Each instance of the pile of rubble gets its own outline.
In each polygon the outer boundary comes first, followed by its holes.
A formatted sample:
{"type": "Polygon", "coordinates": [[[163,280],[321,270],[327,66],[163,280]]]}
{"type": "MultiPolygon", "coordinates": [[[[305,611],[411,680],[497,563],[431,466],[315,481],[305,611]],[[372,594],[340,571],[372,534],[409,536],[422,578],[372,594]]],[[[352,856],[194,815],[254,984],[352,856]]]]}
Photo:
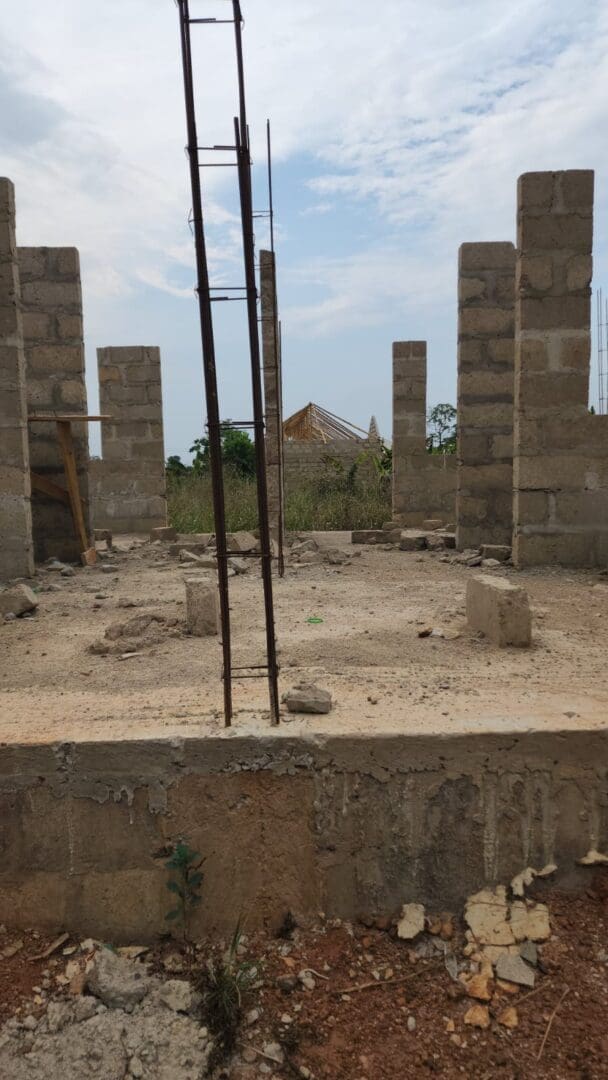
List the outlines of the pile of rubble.
{"type": "Polygon", "coordinates": [[[468,549],[450,556],[445,552],[456,547],[456,536],[451,524],[444,525],[439,519],[427,519],[420,528],[405,528],[396,521],[388,521],[379,529],[353,530],[351,540],[354,545],[378,545],[384,550],[399,550],[411,552],[427,551],[441,555],[443,561],[452,562],[473,568],[480,566],[485,569],[493,569],[511,561],[511,547],[507,545],[485,544],[478,549],[468,549]]]}
{"type": "MultiPolygon", "coordinates": [[[[200,997],[185,979],[164,980],[149,974],[145,965],[131,954],[146,950],[128,949],[114,951],[88,940],[66,950],[73,954],[62,976],[67,997],[51,998],[43,990],[35,997],[32,1011],[21,1017],[9,1020],[0,1031],[0,1076],[17,1080],[81,1080],[85,1077],[97,1077],[101,1080],[127,1080],[132,1077],[153,1080],[199,1080],[205,1073],[213,1043],[200,1018],[200,997]]],[[[43,981],[51,985],[50,969],[43,981]]]]}

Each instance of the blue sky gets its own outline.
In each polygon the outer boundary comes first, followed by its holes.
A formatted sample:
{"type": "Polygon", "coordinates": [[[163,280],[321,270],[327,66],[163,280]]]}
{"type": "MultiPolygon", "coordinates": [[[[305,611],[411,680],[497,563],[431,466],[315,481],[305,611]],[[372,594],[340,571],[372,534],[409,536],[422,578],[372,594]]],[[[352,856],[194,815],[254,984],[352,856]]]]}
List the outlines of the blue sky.
{"type": "MultiPolygon", "coordinates": [[[[608,5],[588,0],[577,7],[562,0],[426,0],[385,0],[377,6],[357,0],[242,1],[249,118],[253,136],[257,209],[265,206],[265,119],[272,119],[278,271],[284,346],[285,414],[313,400],[363,427],[375,413],[382,433],[390,438],[392,340],[425,337],[429,347],[429,404],[456,398],[456,255],[461,241],[515,239],[515,184],[523,171],[583,167],[596,169],[595,284],[607,286],[605,217],[608,203],[608,152],[604,137],[608,119],[608,5]]],[[[81,251],[90,406],[97,406],[95,347],[113,344],[159,344],[162,352],[167,453],[186,453],[204,423],[200,342],[194,293],[193,247],[187,220],[190,205],[176,7],[171,0],[106,0],[102,6],[74,0],[20,0],[18,20],[6,4],[0,10],[0,171],[16,182],[20,244],[76,245],[81,251]]],[[[229,27],[197,30],[200,135],[205,142],[230,141],[235,108],[233,54],[229,27]]],[[[213,279],[226,285],[243,280],[231,171],[213,170],[205,173],[209,247],[213,279]]],[[[216,335],[223,417],[244,418],[250,411],[244,312],[239,304],[217,305],[216,335]]],[[[191,0],[193,15],[225,15],[226,0],[191,0]]],[[[268,244],[264,224],[258,223],[258,247],[268,244]]]]}

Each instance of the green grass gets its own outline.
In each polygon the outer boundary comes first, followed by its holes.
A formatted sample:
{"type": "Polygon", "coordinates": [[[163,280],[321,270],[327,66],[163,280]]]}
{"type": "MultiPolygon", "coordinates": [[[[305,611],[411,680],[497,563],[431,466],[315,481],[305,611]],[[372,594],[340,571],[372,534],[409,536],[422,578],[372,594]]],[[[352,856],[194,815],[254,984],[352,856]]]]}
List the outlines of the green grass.
{"type": "MultiPolygon", "coordinates": [[[[289,531],[334,530],[348,530],[360,528],[378,528],[391,517],[390,478],[374,475],[332,474],[320,476],[316,482],[304,482],[287,490],[285,506],[285,527],[289,531]]],[[[169,521],[180,532],[214,532],[214,526],[210,477],[188,475],[180,479],[171,479],[169,483],[169,521]]],[[[227,528],[231,531],[256,529],[258,522],[255,482],[232,474],[225,476],[225,499],[227,528]]]]}

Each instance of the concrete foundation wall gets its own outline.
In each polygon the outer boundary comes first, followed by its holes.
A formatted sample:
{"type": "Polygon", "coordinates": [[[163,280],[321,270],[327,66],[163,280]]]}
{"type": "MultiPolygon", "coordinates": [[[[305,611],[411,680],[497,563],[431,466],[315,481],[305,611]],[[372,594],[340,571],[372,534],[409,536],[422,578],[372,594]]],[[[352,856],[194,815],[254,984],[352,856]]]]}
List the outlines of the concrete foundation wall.
{"type": "Polygon", "coordinates": [[[518,246],[516,280],[515,404],[514,421],[514,561],[520,566],[554,563],[577,566],[607,565],[608,559],[608,416],[590,416],[588,409],[590,354],[590,284],[592,275],[593,171],[525,173],[518,181],[518,246]]]}
{"type": "Polygon", "coordinates": [[[0,581],[20,576],[30,576],[34,573],[30,492],[30,480],[22,316],[20,308],[20,285],[15,230],[15,204],[14,187],[11,181],[0,177],[0,581]]]}
{"type": "Polygon", "coordinates": [[[278,317],[275,256],[271,251],[260,250],[260,285],[265,426],[265,443],[267,470],[269,525],[271,538],[278,542],[280,536],[284,533],[283,508],[284,501],[283,478],[284,473],[282,427],[282,390],[280,340],[278,317]]]}
{"type": "Polygon", "coordinates": [[[0,920],[13,926],[67,929],[113,941],[146,941],[167,929],[166,844],[183,837],[206,858],[202,905],[194,914],[194,932],[231,932],[244,912],[249,926],[278,925],[288,908],[298,917],[315,918],[318,911],[349,919],[364,914],[397,912],[405,901],[420,901],[441,909],[457,909],[466,895],[488,882],[507,882],[522,868],[556,862],[564,880],[591,846],[603,851],[608,840],[608,813],[605,800],[608,741],[606,731],[457,736],[293,737],[282,733],[275,736],[16,746],[0,747],[0,920]]]}
{"type": "Polygon", "coordinates": [[[407,525],[418,525],[426,518],[440,518],[444,523],[453,522],[455,513],[456,473],[456,455],[431,455],[426,450],[426,419],[427,347],[424,341],[393,342],[393,518],[407,525]]]}
{"type": "MultiPolygon", "coordinates": [[[[81,282],[78,250],[71,248],[19,247],[18,252],[21,287],[28,409],[30,413],[87,414],[81,282]]],[[[33,535],[36,560],[42,561],[51,556],[74,561],[80,559],[81,545],[76,535],[69,506],[37,491],[32,492],[33,535]]],[[[55,423],[38,423],[29,425],[30,464],[33,471],[65,488],[66,481],[55,423]]],[[[73,423],[72,432],[80,493],[85,502],[85,525],[89,534],[91,530],[88,469],[89,458],[88,425],[73,423]]]]}
{"type": "Polygon", "coordinates": [[[107,528],[117,532],[146,532],[167,523],[166,488],[163,429],[160,350],[156,347],[103,347],[97,351],[100,392],[100,412],[112,416],[111,421],[102,423],[102,460],[95,463],[92,473],[94,484],[94,525],[98,528],[107,528]]]}
{"type": "Polygon", "coordinates": [[[513,437],[515,251],[513,244],[506,242],[462,244],[459,253],[458,298],[458,356],[456,545],[460,550],[479,547],[483,543],[511,545],[513,492],[512,475],[513,437]]]}

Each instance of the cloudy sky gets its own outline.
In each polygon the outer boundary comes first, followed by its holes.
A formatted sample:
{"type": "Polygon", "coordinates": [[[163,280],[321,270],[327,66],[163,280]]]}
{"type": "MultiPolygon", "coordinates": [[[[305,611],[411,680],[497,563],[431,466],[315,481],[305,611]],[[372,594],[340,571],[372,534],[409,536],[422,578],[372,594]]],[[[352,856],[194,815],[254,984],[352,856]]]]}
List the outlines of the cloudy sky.
{"type": "MultiPolygon", "coordinates": [[[[256,209],[266,205],[264,147],[266,116],[272,124],[280,302],[283,330],[286,416],[311,399],[364,427],[375,412],[383,434],[390,436],[390,352],[394,339],[425,338],[429,344],[429,403],[455,399],[456,266],[458,245],[464,241],[514,239],[515,179],[524,170],[592,167],[596,170],[595,285],[608,285],[605,221],[608,199],[608,5],[602,0],[425,0],[332,0],[242,0],[248,104],[255,159],[256,209]]],[[[162,349],[167,453],[185,453],[204,425],[200,344],[193,287],[194,275],[177,12],[173,0],[53,0],[20,0],[18,16],[6,0],[0,7],[0,172],[15,180],[20,244],[76,245],[81,252],[90,406],[97,406],[95,348],[115,344],[159,344],[162,349]]],[[[236,86],[231,27],[195,28],[200,141],[231,142],[236,86]]],[[[243,281],[232,169],[205,172],[205,201],[213,281],[230,285],[243,281]]],[[[250,414],[242,304],[217,305],[216,330],[223,416],[241,419],[250,414]]],[[[191,0],[191,15],[224,17],[231,11],[227,0],[191,0]]],[[[258,247],[268,244],[263,222],[258,222],[258,247]]]]}

